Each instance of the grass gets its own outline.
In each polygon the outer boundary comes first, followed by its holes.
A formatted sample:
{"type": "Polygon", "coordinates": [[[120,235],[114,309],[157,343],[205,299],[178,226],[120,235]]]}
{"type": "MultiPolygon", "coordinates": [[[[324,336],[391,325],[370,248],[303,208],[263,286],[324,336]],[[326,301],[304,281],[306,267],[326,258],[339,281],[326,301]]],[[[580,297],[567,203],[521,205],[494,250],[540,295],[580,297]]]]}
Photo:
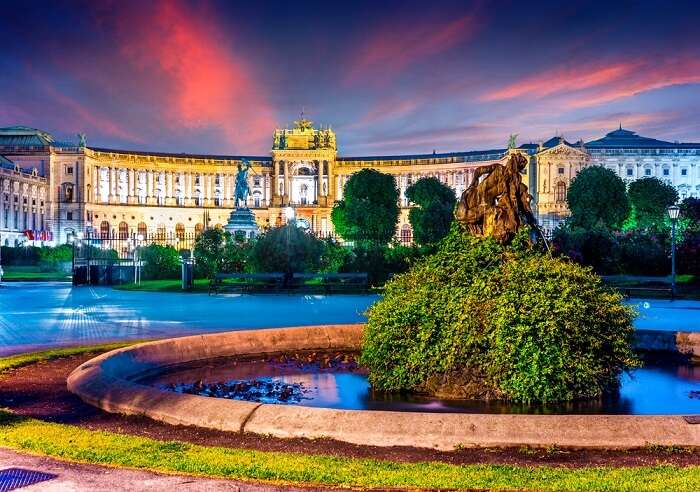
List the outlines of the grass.
{"type": "Polygon", "coordinates": [[[632,468],[593,467],[573,469],[558,467],[533,467],[502,465],[471,465],[461,466],[435,462],[403,463],[366,459],[212,447],[90,430],[71,425],[51,423],[16,416],[9,412],[0,410],[0,446],[73,461],[102,465],[119,466],[165,472],[290,484],[365,487],[440,488],[506,490],[553,490],[680,491],[696,490],[700,475],[700,466],[680,467],[666,465],[632,468]]]}
{"type": "MultiPolygon", "coordinates": [[[[406,463],[325,455],[316,455],[204,446],[101,431],[94,431],[73,425],[52,423],[18,416],[9,411],[0,409],[0,446],[31,453],[77,462],[210,477],[260,481],[282,484],[366,487],[435,488],[504,490],[561,490],[580,491],[607,490],[640,492],[649,491],[695,491],[700,480],[700,466],[682,467],[663,465],[643,467],[593,467],[579,468],[497,465],[456,465],[434,462],[406,463]]],[[[59,357],[120,347],[127,343],[50,350],[0,359],[0,372],[32,363],[59,357]]]]}
{"type": "Polygon", "coordinates": [[[71,347],[52,349],[38,352],[34,352],[14,355],[2,358],[0,358],[0,374],[10,370],[35,363],[45,361],[91,352],[102,352],[119,348],[139,342],[137,341],[130,341],[128,342],[120,342],[86,346],[71,347]]]}
{"type": "Polygon", "coordinates": [[[2,281],[70,281],[72,276],[60,271],[41,271],[40,267],[36,266],[3,266],[3,272],[2,281]]]}
{"type": "Polygon", "coordinates": [[[133,283],[122,284],[113,286],[117,290],[136,291],[161,292],[208,292],[208,287],[209,283],[208,279],[194,279],[194,288],[190,291],[182,291],[182,284],[180,279],[167,279],[165,280],[142,280],[139,286],[133,283]]]}

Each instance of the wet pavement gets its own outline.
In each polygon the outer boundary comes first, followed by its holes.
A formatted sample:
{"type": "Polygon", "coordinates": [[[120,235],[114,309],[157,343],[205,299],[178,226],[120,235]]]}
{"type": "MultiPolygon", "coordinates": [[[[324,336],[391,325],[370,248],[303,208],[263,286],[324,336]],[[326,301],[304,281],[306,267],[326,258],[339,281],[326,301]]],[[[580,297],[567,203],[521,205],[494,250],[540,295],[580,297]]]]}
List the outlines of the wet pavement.
{"type": "MultiPolygon", "coordinates": [[[[115,340],[171,337],[197,333],[232,330],[337,323],[365,322],[363,312],[380,297],[376,295],[301,295],[297,294],[219,295],[120,291],[105,287],[74,287],[68,283],[53,282],[14,282],[0,284],[0,356],[48,347],[95,344],[115,340]]],[[[635,322],[636,328],[676,331],[700,331],[700,301],[636,300],[629,301],[638,309],[640,316],[635,322]]]]}
{"type": "Polygon", "coordinates": [[[362,313],[379,297],[375,295],[300,295],[296,294],[220,295],[120,291],[107,287],[73,287],[70,283],[32,282],[14,282],[0,284],[0,356],[55,346],[86,345],[118,340],[172,337],[205,332],[307,325],[363,322],[367,319],[362,313]]]}

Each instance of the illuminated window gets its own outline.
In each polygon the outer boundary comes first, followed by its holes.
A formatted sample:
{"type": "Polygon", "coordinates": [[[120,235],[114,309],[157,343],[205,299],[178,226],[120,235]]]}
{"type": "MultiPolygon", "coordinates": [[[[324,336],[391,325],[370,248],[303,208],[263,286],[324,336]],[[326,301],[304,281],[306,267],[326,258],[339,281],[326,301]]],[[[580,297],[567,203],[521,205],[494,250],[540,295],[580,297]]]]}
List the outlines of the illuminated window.
{"type": "Polygon", "coordinates": [[[562,182],[560,182],[556,185],[555,196],[555,202],[558,203],[562,203],[566,201],[566,184],[562,182]]]}

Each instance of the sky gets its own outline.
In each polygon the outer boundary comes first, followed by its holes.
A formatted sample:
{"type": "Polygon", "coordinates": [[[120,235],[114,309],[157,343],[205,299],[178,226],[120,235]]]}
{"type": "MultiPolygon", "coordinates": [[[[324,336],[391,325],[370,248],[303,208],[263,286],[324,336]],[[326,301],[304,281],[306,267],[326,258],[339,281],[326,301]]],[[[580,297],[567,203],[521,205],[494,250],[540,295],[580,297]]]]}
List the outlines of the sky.
{"type": "Polygon", "coordinates": [[[50,131],[58,140],[77,140],[76,133],[85,132],[89,146],[184,153],[269,155],[274,128],[289,127],[302,111],[307,119],[336,130],[339,154],[349,156],[462,151],[505,147],[509,133],[518,134],[518,143],[537,142],[560,134],[570,141],[595,139],[621,125],[646,136],[673,141],[700,142],[700,1],[608,1],[604,2],[446,1],[227,1],[143,0],[39,1],[3,0],[0,11],[0,126],[24,125],[50,131]]]}

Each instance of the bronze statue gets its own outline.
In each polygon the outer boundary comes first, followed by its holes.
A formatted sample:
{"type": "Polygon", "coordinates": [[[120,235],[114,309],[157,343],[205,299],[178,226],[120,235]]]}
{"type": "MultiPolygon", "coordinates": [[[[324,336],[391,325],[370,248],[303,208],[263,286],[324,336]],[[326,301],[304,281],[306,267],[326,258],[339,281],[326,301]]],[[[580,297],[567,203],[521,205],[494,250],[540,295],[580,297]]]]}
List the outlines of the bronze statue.
{"type": "Polygon", "coordinates": [[[505,164],[498,163],[477,168],[472,182],[462,195],[455,209],[455,218],[465,225],[472,234],[481,237],[492,236],[501,243],[508,243],[524,222],[538,231],[537,224],[529,204],[531,199],[527,186],[522,181],[522,172],[529,161],[522,153],[512,152],[505,164]]]}

